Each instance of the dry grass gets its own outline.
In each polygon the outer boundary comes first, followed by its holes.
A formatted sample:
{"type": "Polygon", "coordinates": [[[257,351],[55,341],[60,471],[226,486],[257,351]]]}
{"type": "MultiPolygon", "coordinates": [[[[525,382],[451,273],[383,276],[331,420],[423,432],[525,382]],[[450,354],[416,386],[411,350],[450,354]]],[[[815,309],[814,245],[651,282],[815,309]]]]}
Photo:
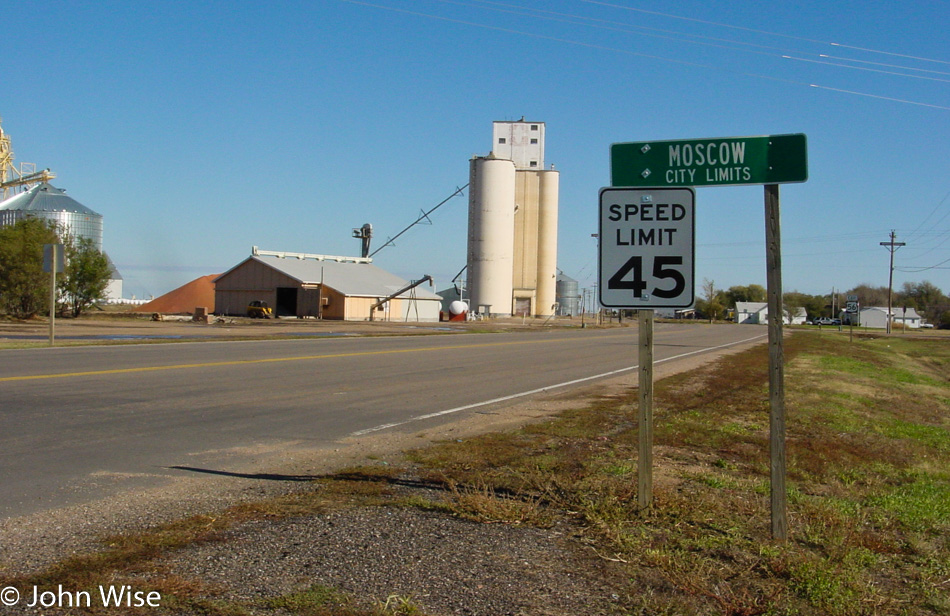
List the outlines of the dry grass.
{"type": "MultiPolygon", "coordinates": [[[[703,370],[667,379],[656,385],[655,507],[639,512],[636,499],[635,395],[565,414],[562,418],[514,433],[493,435],[412,453],[413,459],[446,475],[449,481],[504,489],[507,497],[532,498],[574,521],[585,539],[604,557],[621,564],[630,582],[627,605],[633,614],[950,614],[950,395],[950,345],[940,341],[867,337],[849,345],[846,337],[802,333],[786,343],[787,372],[789,513],[792,537],[787,543],[775,543],[769,537],[767,356],[764,348],[733,356],[703,370]]],[[[452,503],[460,516],[466,504],[452,503]]]]}

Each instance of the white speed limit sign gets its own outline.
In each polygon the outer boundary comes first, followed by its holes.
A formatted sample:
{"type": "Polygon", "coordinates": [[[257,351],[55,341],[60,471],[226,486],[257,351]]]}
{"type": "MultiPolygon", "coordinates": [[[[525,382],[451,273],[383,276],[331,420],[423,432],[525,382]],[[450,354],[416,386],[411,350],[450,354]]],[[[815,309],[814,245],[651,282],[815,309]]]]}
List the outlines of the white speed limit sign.
{"type": "Polygon", "coordinates": [[[599,299],[602,306],[610,308],[688,308],[694,304],[694,251],[695,243],[694,226],[695,194],[692,188],[611,188],[600,190],[599,249],[599,299]]]}

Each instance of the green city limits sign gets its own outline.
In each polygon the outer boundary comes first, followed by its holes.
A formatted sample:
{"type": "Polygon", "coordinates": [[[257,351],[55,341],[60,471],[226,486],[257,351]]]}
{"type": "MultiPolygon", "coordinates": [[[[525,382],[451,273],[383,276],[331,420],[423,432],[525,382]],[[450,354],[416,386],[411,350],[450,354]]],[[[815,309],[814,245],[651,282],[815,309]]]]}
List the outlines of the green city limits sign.
{"type": "Polygon", "coordinates": [[[611,185],[618,187],[648,187],[771,184],[805,182],[807,178],[807,157],[806,136],[801,134],[767,136],[624,143],[616,143],[611,146],[611,185]]]}

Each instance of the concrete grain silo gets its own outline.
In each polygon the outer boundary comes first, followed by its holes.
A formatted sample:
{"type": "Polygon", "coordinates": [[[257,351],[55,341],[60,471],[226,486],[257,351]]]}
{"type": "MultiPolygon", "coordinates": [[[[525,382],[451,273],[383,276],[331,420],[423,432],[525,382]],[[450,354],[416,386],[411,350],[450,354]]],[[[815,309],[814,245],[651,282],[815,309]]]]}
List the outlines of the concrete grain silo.
{"type": "Polygon", "coordinates": [[[512,311],[512,283],[514,240],[514,215],[515,165],[511,160],[499,159],[491,156],[485,157],[473,157],[470,162],[469,214],[468,235],[468,281],[470,292],[471,308],[481,314],[508,316],[512,311]]]}
{"type": "Polygon", "coordinates": [[[538,316],[548,316],[553,315],[556,301],[558,212],[559,175],[555,170],[539,172],[538,242],[536,303],[534,314],[538,316]]]}
{"type": "Polygon", "coordinates": [[[489,156],[472,158],[470,173],[468,281],[473,310],[483,314],[547,317],[553,314],[556,296],[559,173],[553,169],[544,169],[544,123],[522,120],[515,122],[493,122],[493,150],[489,156]],[[509,266],[507,274],[502,271],[505,263],[509,266]]]}

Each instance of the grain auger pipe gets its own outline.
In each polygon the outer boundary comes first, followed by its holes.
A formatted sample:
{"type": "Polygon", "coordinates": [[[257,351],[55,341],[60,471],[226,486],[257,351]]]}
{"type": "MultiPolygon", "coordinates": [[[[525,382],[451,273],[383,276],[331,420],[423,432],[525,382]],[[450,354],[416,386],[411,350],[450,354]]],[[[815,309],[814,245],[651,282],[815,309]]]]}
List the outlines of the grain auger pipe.
{"type": "Polygon", "coordinates": [[[429,275],[425,275],[421,280],[414,281],[387,297],[380,300],[371,306],[369,320],[374,322],[374,316],[376,309],[380,306],[402,294],[420,285],[425,282],[428,282],[430,286],[434,286],[433,278],[429,275]]]}

